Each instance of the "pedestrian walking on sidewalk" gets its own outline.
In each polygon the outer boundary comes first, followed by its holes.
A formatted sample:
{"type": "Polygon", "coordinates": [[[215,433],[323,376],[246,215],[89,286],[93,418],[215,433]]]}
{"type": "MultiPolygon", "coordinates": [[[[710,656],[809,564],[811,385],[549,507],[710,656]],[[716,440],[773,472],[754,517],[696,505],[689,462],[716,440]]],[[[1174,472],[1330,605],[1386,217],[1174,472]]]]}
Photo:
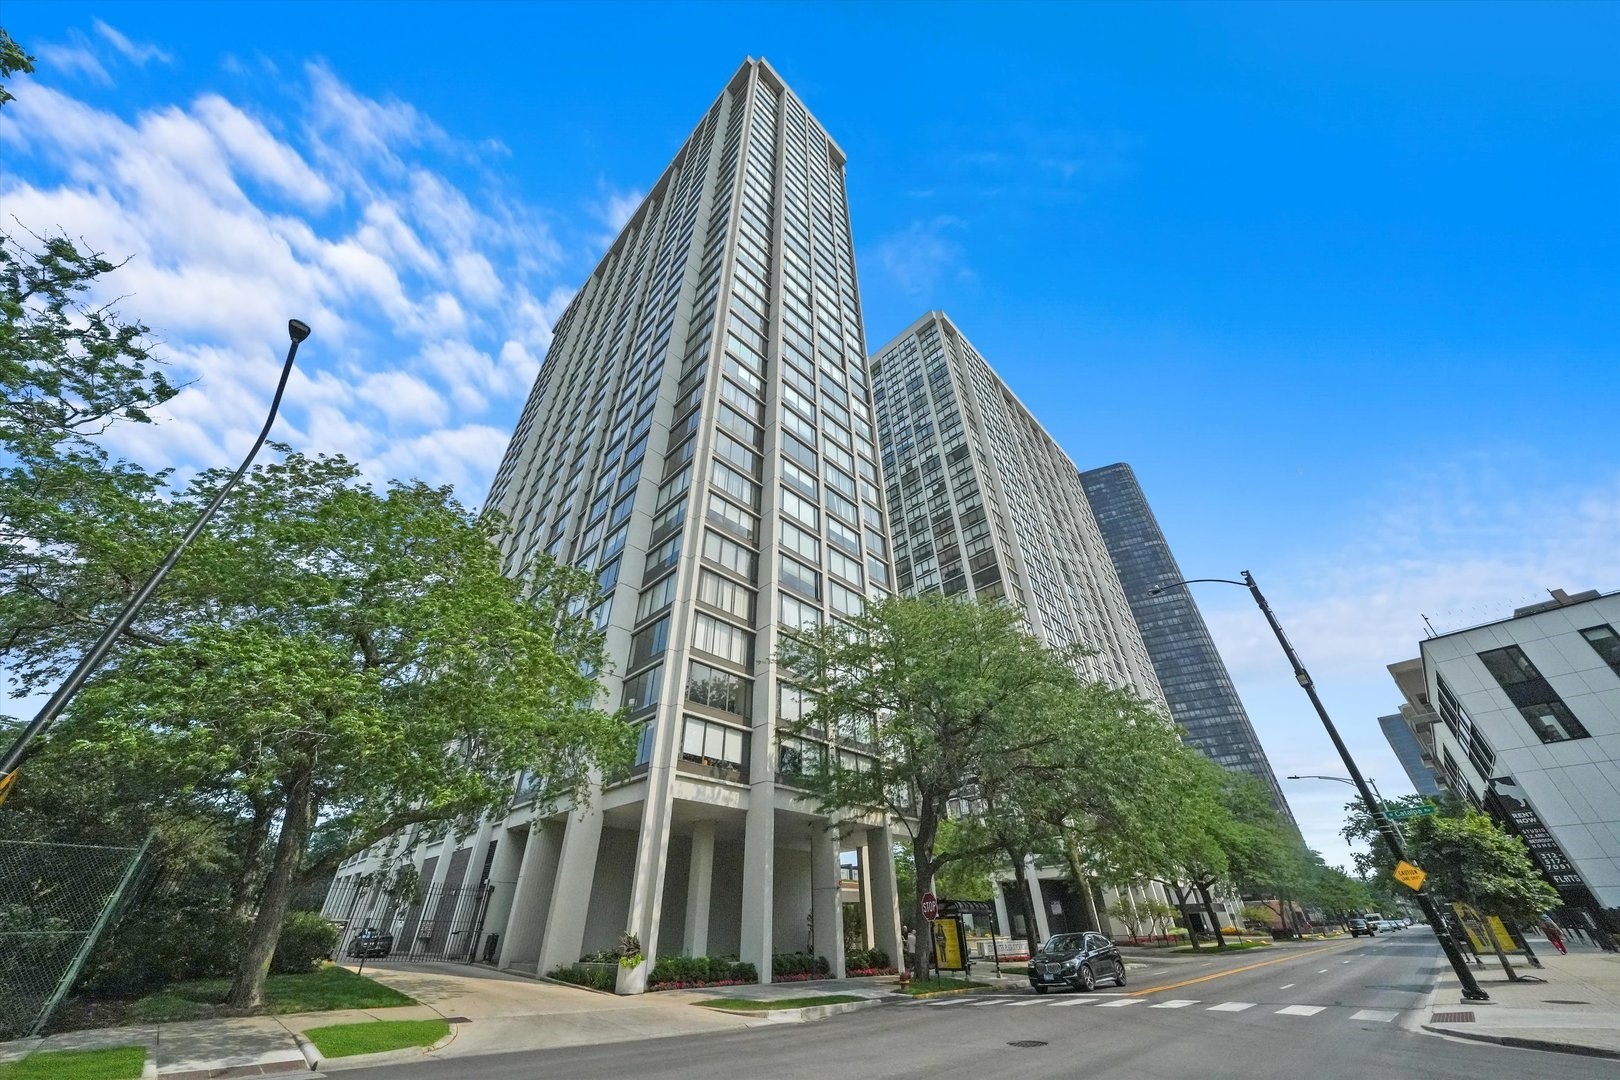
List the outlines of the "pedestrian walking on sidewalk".
{"type": "Polygon", "coordinates": [[[1544,934],[1561,955],[1567,954],[1567,949],[1564,943],[1561,930],[1550,915],[1542,915],[1541,927],[1544,934]]]}

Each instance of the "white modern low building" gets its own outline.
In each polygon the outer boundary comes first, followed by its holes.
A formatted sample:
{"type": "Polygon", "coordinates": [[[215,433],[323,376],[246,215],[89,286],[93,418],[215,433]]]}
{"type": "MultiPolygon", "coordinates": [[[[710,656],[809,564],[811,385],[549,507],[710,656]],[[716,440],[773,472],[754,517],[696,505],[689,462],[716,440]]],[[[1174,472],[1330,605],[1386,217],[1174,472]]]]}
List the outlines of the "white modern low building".
{"type": "Polygon", "coordinates": [[[1432,727],[1438,776],[1450,790],[1492,810],[1522,837],[1564,901],[1565,912],[1620,934],[1620,635],[1620,592],[1568,594],[1556,589],[1548,602],[1520,609],[1511,618],[1427,639],[1420,644],[1425,693],[1440,721],[1432,727]]]}

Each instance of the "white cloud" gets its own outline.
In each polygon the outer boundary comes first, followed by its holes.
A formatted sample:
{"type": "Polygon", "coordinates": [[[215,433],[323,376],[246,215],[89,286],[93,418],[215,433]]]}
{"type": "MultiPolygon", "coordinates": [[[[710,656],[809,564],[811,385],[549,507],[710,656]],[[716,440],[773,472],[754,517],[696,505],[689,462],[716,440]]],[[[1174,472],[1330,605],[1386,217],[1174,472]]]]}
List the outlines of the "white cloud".
{"type": "MultiPolygon", "coordinates": [[[[1253,568],[1263,591],[1317,685],[1318,692],[1364,774],[1375,777],[1387,797],[1412,790],[1375,719],[1396,711],[1401,698],[1385,666],[1418,655],[1426,614],[1440,633],[1511,616],[1513,608],[1544,599],[1549,588],[1614,590],[1620,586],[1620,469],[1580,482],[1539,461],[1531,451],[1420,464],[1407,477],[1392,477],[1362,513],[1350,515],[1343,544],[1322,549],[1304,545],[1290,562],[1253,568]]],[[[1342,775],[1344,768],[1258,610],[1244,591],[1221,586],[1200,586],[1197,600],[1280,780],[1290,773],[1342,775]]],[[[1329,782],[1282,781],[1307,840],[1335,863],[1348,861],[1348,849],[1337,834],[1349,788],[1329,782]]]]}
{"type": "Polygon", "coordinates": [[[36,48],[41,70],[58,72],[69,75],[80,74],[102,85],[111,85],[112,78],[94,51],[83,41],[82,36],[76,35],[77,43],[69,45],[42,43],[36,48]]]}
{"type": "MultiPolygon", "coordinates": [[[[237,460],[261,425],[286,347],[285,320],[296,315],[314,327],[288,391],[275,435],[299,448],[347,454],[378,480],[413,477],[459,486],[464,502],[481,501],[556,320],[578,284],[556,276],[567,260],[545,213],[502,195],[500,178],[480,171],[477,190],[459,185],[467,151],[408,102],[368,99],[320,65],[310,65],[305,88],[255,80],[254,90],[284,96],[249,102],[216,92],[146,109],[93,106],[45,80],[20,83],[0,135],[8,165],[0,190],[8,218],[39,235],[60,231],[126,263],[106,281],[102,300],[118,297],[126,315],[151,325],[172,379],[188,384],[148,427],[117,428],[111,448],[152,466],[176,466],[181,474],[237,460]]],[[[138,63],[166,59],[161,51],[98,31],[119,55],[138,63]]],[[[588,220],[575,233],[595,247],[588,220]]]]}
{"type": "Polygon", "coordinates": [[[99,19],[94,19],[93,24],[96,33],[109,43],[120,54],[137,65],[143,67],[150,61],[155,60],[164,64],[172,64],[172,56],[164,50],[152,44],[134,42],[118,30],[99,19]]]}
{"type": "Polygon", "coordinates": [[[972,277],[964,264],[962,248],[951,235],[961,229],[963,224],[959,219],[943,216],[926,221],[913,222],[905,231],[881,239],[875,248],[876,264],[906,293],[920,297],[931,293],[939,281],[947,277],[972,277]]]}

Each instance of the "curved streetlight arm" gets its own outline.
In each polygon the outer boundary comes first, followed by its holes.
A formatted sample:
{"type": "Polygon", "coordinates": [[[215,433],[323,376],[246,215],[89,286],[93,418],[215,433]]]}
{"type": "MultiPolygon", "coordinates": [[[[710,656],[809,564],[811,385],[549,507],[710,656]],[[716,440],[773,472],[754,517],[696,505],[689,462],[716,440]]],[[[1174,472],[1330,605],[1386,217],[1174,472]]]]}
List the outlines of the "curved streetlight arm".
{"type": "Polygon", "coordinates": [[[1188,579],[1171,583],[1151,589],[1148,595],[1158,595],[1170,589],[1194,583],[1208,582],[1232,584],[1247,587],[1247,582],[1228,579],[1206,578],[1204,579],[1188,579]]]}
{"type": "Polygon", "coordinates": [[[310,335],[310,326],[294,318],[288,322],[290,345],[265,423],[245,458],[184,535],[119,613],[31,722],[16,738],[0,760],[0,781],[7,780],[24,759],[29,745],[52,724],[111,650],[118,637],[124,632],[187,548],[206,526],[249,467],[269,435],[293,367],[299,344],[310,335]]]}
{"type": "MultiPolygon", "coordinates": [[[[1294,672],[1296,680],[1306,693],[1345,766],[1351,780],[1390,851],[1398,861],[1407,861],[1402,836],[1385,813],[1381,799],[1376,799],[1367,781],[1360,772],[1317,693],[1312,679],[1291,644],[1251,573],[1244,569],[1241,582],[1224,579],[1190,579],[1176,584],[1204,581],[1241,585],[1247,588],[1266,619],[1294,672]]],[[[1417,898],[1462,987],[1463,997],[1468,1000],[1489,1000],[1489,996],[1479,985],[1462,956],[1426,886],[1417,891],[1417,898]]]]}

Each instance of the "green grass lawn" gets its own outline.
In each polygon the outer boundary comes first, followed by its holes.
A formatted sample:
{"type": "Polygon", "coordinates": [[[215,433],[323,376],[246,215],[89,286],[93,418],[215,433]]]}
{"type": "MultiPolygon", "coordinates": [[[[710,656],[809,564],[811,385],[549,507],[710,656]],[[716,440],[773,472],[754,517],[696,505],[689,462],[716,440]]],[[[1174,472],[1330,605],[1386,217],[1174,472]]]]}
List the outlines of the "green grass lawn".
{"type": "Polygon", "coordinates": [[[16,1062],[0,1063],[0,1080],[137,1080],[141,1076],[146,1057],[145,1046],[124,1046],[103,1049],[87,1050],[43,1051],[16,1062]]]}
{"type": "Polygon", "coordinates": [[[335,1058],[431,1045],[449,1034],[449,1024],[441,1019],[421,1020],[377,1021],[335,1025],[309,1029],[303,1033],[319,1050],[324,1058],[335,1058]]]}
{"type": "Polygon", "coordinates": [[[923,994],[985,987],[990,984],[975,981],[949,978],[933,978],[931,979],[914,979],[905,992],[913,996],[923,994]]]}
{"type": "MultiPolygon", "coordinates": [[[[1236,942],[1230,941],[1226,945],[1227,950],[1244,950],[1270,947],[1272,942],[1263,940],[1241,940],[1236,942]]],[[[1180,953],[1195,951],[1191,945],[1176,947],[1173,951],[1180,953]]],[[[1200,951],[1215,951],[1217,946],[1211,943],[1202,945],[1200,951]]]]}
{"type": "MultiPolygon", "coordinates": [[[[409,996],[341,967],[329,965],[314,973],[298,975],[270,975],[265,982],[265,1005],[261,1013],[276,1014],[356,1008],[371,1008],[417,1004],[409,996]]],[[[136,1001],[131,1008],[129,1019],[138,1022],[162,1022],[220,1015],[232,980],[223,978],[185,981],[173,984],[162,991],[136,1001]]]]}
{"type": "Polygon", "coordinates": [[[716,998],[693,1003],[706,1007],[734,1011],[750,1012],[800,1008],[854,1002],[864,1000],[860,995],[832,994],[770,1000],[735,998],[716,998]]]}

